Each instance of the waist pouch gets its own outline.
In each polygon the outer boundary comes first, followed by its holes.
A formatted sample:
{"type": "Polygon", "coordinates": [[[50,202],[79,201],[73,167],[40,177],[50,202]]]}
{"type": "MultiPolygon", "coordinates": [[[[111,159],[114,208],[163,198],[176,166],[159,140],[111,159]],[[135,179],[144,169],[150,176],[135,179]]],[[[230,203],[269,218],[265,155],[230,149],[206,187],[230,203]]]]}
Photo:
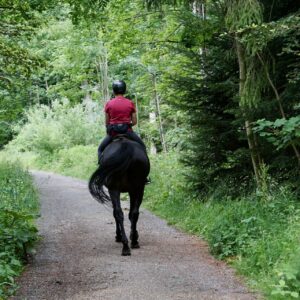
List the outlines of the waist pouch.
{"type": "Polygon", "coordinates": [[[131,124],[121,123],[123,124],[109,124],[107,127],[107,132],[110,136],[113,132],[120,134],[124,134],[128,132],[127,131],[131,128],[131,124]]]}

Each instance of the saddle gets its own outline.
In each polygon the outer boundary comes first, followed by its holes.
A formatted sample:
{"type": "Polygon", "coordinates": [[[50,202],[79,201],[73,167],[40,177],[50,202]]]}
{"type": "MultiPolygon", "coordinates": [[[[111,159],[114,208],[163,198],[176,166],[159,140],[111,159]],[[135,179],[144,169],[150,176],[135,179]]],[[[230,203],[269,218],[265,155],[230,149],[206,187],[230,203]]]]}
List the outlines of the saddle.
{"type": "Polygon", "coordinates": [[[133,139],[129,137],[126,133],[122,134],[118,134],[113,137],[111,143],[116,142],[122,140],[132,140],[133,142],[133,139]]]}

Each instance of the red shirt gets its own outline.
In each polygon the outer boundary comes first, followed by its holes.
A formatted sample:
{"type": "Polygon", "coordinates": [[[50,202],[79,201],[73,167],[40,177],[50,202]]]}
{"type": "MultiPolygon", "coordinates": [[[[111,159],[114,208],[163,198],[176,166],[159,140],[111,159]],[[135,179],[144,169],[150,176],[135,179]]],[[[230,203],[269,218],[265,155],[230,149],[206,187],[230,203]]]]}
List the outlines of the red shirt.
{"type": "Polygon", "coordinates": [[[132,113],[135,113],[136,111],[134,103],[130,100],[122,96],[117,96],[117,97],[110,100],[106,103],[104,111],[109,115],[109,124],[118,124],[123,123],[130,124],[131,122],[131,117],[132,113]]]}

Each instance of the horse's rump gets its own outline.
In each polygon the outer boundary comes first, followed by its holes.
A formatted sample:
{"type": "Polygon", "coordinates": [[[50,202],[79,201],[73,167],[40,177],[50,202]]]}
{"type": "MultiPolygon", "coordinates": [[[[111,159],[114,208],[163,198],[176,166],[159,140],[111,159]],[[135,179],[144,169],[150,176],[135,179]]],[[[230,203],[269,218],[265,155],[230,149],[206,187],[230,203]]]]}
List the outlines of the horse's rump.
{"type": "Polygon", "coordinates": [[[111,200],[108,194],[104,189],[104,185],[108,188],[126,192],[134,188],[138,185],[144,184],[150,169],[150,164],[147,155],[142,147],[138,143],[131,140],[123,139],[121,138],[108,145],[105,150],[98,169],[92,175],[89,182],[89,190],[93,197],[98,201],[103,203],[111,200]]]}

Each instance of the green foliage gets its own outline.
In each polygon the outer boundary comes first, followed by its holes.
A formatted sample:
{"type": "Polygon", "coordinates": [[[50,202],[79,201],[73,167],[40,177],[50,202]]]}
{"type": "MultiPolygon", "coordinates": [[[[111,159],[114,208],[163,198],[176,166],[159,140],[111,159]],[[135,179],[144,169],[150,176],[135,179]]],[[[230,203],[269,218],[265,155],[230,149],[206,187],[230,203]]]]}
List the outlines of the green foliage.
{"type": "Polygon", "coordinates": [[[224,3],[226,3],[226,8],[227,10],[225,19],[226,25],[229,30],[234,32],[239,29],[254,24],[261,24],[263,15],[262,12],[262,6],[259,0],[228,0],[224,3]]]}
{"type": "Polygon", "coordinates": [[[76,13],[67,5],[57,1],[31,1],[9,1],[1,6],[1,17],[0,46],[0,149],[14,136],[10,126],[22,118],[24,110],[35,104],[43,104],[50,105],[57,98],[67,97],[74,104],[88,98],[101,100],[102,96],[101,83],[102,85],[101,62],[104,50],[103,44],[98,37],[98,24],[74,27],[70,19],[70,13],[76,13]]]}
{"type": "Polygon", "coordinates": [[[300,253],[299,248],[295,255],[292,256],[289,263],[283,266],[280,271],[277,271],[277,279],[276,283],[273,288],[271,294],[273,299],[299,299],[300,291],[300,253]]]}
{"type": "MultiPolygon", "coordinates": [[[[160,216],[166,218],[169,223],[194,234],[204,237],[208,242],[211,250],[214,255],[231,263],[238,271],[249,279],[249,283],[253,288],[262,290],[269,299],[287,299],[295,297],[300,288],[299,279],[299,243],[300,221],[300,203],[288,187],[281,187],[271,181],[267,183],[268,187],[263,194],[254,194],[234,200],[230,197],[215,199],[193,199],[193,194],[186,189],[190,184],[183,179],[184,168],[178,161],[178,155],[168,153],[168,156],[162,155],[151,160],[152,164],[151,176],[153,183],[146,188],[145,200],[144,205],[160,216]]],[[[219,189],[227,189],[223,185],[219,189]]],[[[222,191],[218,194],[227,194],[222,191]]]]}
{"type": "Polygon", "coordinates": [[[32,107],[26,114],[27,121],[24,125],[23,123],[14,128],[18,133],[17,137],[7,146],[12,152],[16,151],[31,151],[36,153],[42,157],[52,154],[56,151],[78,145],[82,145],[97,144],[101,136],[104,136],[103,127],[103,115],[95,102],[87,102],[84,104],[78,104],[72,107],[66,99],[60,102],[58,101],[53,102],[52,108],[44,105],[32,107]]]}
{"type": "Polygon", "coordinates": [[[72,106],[66,99],[62,101],[54,101],[51,108],[45,105],[40,105],[32,107],[25,115],[27,119],[25,125],[23,122],[14,128],[19,133],[14,140],[8,144],[2,155],[6,160],[13,161],[17,159],[21,161],[24,166],[34,168],[50,170],[74,177],[83,177],[88,178],[94,169],[97,163],[97,147],[101,138],[105,135],[103,123],[103,114],[97,104],[90,101],[72,106]]]}
{"type": "Polygon", "coordinates": [[[0,110],[0,148],[12,138],[12,133],[9,126],[19,117],[23,109],[26,105],[27,96],[24,97],[25,92],[28,87],[30,74],[39,67],[42,63],[38,56],[25,46],[25,42],[33,35],[36,28],[41,24],[42,20],[38,17],[37,12],[44,8],[44,1],[27,0],[23,1],[15,0],[0,0],[0,12],[1,16],[0,23],[0,110]]]}
{"type": "Polygon", "coordinates": [[[32,77],[32,85],[31,89],[35,103],[49,104],[57,98],[66,97],[73,103],[81,102],[85,98],[90,98],[99,101],[103,101],[100,87],[101,83],[101,62],[105,53],[105,49],[103,43],[98,37],[99,33],[96,25],[87,27],[81,26],[74,26],[68,17],[68,10],[62,6],[62,15],[58,21],[55,17],[51,17],[47,25],[43,27],[38,31],[28,47],[35,53],[36,53],[46,62],[45,66],[39,69],[32,77]]]}
{"type": "Polygon", "coordinates": [[[109,1],[110,0],[92,0],[94,1],[88,0],[65,0],[64,2],[69,4],[71,8],[71,12],[73,21],[77,23],[81,20],[86,20],[92,22],[94,22],[99,16],[99,11],[100,11],[106,6],[109,1]]]}
{"type": "Polygon", "coordinates": [[[56,152],[52,155],[45,157],[40,157],[34,161],[33,165],[39,168],[53,171],[62,174],[73,177],[88,179],[94,171],[97,165],[97,147],[92,145],[88,145],[86,146],[82,145],[78,145],[70,148],[60,150],[56,152]]]}
{"type": "MultiPolygon", "coordinates": [[[[280,38],[289,39],[289,34],[296,34],[299,30],[299,26],[300,16],[292,14],[280,19],[281,20],[271,22],[267,22],[259,24],[249,24],[238,30],[240,37],[241,42],[247,46],[247,50],[251,56],[256,52],[264,50],[272,40],[280,38]]],[[[282,50],[286,51],[291,52],[295,51],[296,39],[293,39],[293,42],[290,41],[289,46],[282,50]]]]}
{"type": "Polygon", "coordinates": [[[13,278],[22,271],[22,267],[27,254],[32,251],[32,247],[37,238],[37,230],[34,221],[37,218],[39,206],[38,205],[37,194],[33,186],[32,180],[28,173],[23,170],[17,165],[4,162],[0,162],[0,194],[1,198],[0,207],[0,299],[10,294],[15,290],[16,286],[13,278]]]}
{"type": "Polygon", "coordinates": [[[300,146],[300,116],[295,116],[297,117],[292,117],[288,119],[278,119],[273,122],[263,119],[259,120],[255,123],[258,125],[254,128],[256,132],[258,132],[260,136],[264,138],[275,146],[276,146],[277,150],[282,149],[287,147],[293,143],[300,146]]]}
{"type": "MultiPolygon", "coordinates": [[[[294,210],[295,202],[288,199],[285,191],[274,193],[274,196],[267,202],[262,202],[262,199],[251,201],[244,199],[236,203],[227,203],[226,209],[217,216],[214,225],[208,233],[208,240],[213,253],[223,259],[229,257],[233,257],[238,256],[242,259],[249,254],[249,247],[254,256],[256,252],[257,257],[248,258],[248,264],[251,264],[252,272],[256,272],[260,269],[264,271],[273,266],[279,258],[275,256],[279,254],[275,252],[278,246],[277,241],[274,241],[274,237],[280,235],[281,241],[285,243],[280,247],[281,251],[286,242],[281,230],[282,226],[288,225],[291,219],[296,216],[298,217],[298,211],[294,210]],[[272,220],[276,216],[278,219],[275,225],[272,220]],[[281,200],[286,198],[286,203],[281,200]],[[272,244],[274,248],[269,248],[272,244]]],[[[244,268],[242,263],[239,268],[244,268]]],[[[289,238],[295,238],[290,235],[289,238]]]]}
{"type": "Polygon", "coordinates": [[[33,33],[34,29],[41,21],[35,13],[38,10],[42,9],[43,5],[30,0],[22,1],[6,1],[0,0],[1,16],[0,24],[1,28],[0,33],[0,79],[0,86],[4,88],[11,84],[13,79],[17,79],[19,75],[25,78],[33,67],[37,65],[38,61],[19,41],[28,37],[33,33]]]}

